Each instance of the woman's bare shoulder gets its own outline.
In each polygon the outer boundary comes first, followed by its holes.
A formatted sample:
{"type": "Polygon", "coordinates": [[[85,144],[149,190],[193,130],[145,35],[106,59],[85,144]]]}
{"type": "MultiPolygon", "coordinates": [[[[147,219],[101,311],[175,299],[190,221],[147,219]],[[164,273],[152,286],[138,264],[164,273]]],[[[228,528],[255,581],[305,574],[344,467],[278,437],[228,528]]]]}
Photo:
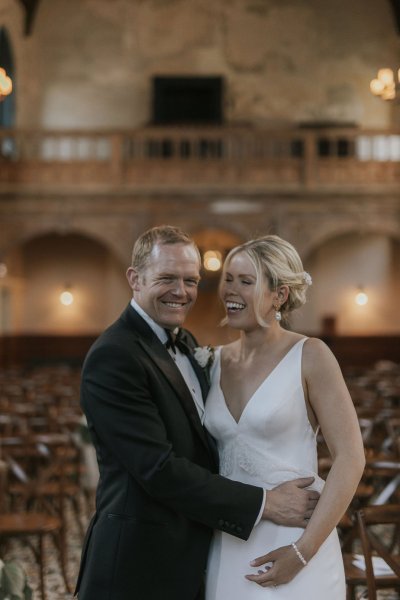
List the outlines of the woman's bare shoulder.
{"type": "Polygon", "coordinates": [[[326,343],[321,339],[314,337],[310,337],[306,339],[303,348],[303,362],[304,366],[307,370],[314,371],[325,366],[333,366],[338,367],[337,361],[334,355],[326,343]]]}

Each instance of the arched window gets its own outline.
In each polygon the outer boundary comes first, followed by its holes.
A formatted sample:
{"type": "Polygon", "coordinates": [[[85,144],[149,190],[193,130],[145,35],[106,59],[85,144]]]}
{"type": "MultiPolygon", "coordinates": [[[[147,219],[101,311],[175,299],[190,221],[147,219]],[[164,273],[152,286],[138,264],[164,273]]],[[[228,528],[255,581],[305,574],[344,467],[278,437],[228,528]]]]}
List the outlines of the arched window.
{"type": "Polygon", "coordinates": [[[0,26],[0,67],[5,68],[7,75],[13,80],[13,90],[11,94],[3,99],[0,103],[0,127],[6,128],[14,126],[15,118],[15,77],[12,53],[8,34],[5,27],[0,26]]]}

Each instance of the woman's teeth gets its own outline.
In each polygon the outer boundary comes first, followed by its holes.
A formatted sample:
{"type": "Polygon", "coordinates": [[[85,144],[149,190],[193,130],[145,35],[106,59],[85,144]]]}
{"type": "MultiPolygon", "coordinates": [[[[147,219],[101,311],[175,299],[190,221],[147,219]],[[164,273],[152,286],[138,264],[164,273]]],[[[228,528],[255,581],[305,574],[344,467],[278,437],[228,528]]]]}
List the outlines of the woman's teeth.
{"type": "Polygon", "coordinates": [[[229,301],[231,302],[226,302],[226,306],[227,310],[232,311],[236,311],[241,310],[245,308],[245,304],[240,303],[236,302],[233,302],[229,301]]]}

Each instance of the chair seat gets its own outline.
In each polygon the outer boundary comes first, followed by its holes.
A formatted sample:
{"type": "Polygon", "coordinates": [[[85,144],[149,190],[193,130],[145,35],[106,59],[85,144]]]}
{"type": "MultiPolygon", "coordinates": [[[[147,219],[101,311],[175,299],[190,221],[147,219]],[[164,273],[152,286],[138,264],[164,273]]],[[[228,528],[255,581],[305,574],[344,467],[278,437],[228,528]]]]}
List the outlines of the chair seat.
{"type": "MultiPolygon", "coordinates": [[[[62,495],[72,497],[76,496],[81,491],[78,485],[74,483],[68,483],[61,486],[59,482],[47,482],[45,483],[36,485],[30,490],[30,494],[36,496],[57,496],[62,495]]],[[[14,484],[9,486],[9,493],[12,495],[24,495],[26,492],[26,485],[22,484],[14,484]]]]}
{"type": "Polygon", "coordinates": [[[59,530],[61,526],[60,518],[49,515],[40,513],[16,513],[14,514],[0,514],[0,537],[3,535],[29,535],[49,533],[59,530]]]}
{"type": "Polygon", "coordinates": [[[382,477],[386,476],[390,477],[400,472],[400,462],[396,460],[391,460],[387,458],[379,460],[377,457],[367,458],[366,465],[366,472],[370,475],[378,475],[382,477]]]}
{"type": "MultiPolygon", "coordinates": [[[[353,563],[354,555],[345,553],[343,556],[343,560],[345,568],[346,578],[347,583],[355,586],[358,585],[362,585],[366,586],[366,571],[357,567],[353,563]]],[[[400,584],[399,578],[394,574],[389,574],[387,575],[378,575],[374,577],[379,583],[379,587],[387,587],[389,588],[399,586],[400,584]]]]}

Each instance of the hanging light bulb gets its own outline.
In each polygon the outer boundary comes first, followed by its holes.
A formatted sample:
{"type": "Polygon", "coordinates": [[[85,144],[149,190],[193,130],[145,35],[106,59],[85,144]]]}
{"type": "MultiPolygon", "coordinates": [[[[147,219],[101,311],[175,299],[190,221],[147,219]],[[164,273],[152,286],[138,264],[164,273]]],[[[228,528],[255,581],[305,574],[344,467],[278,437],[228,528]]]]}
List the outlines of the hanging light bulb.
{"type": "Polygon", "coordinates": [[[388,68],[383,68],[378,70],[378,79],[382,81],[384,85],[391,85],[394,81],[394,75],[392,69],[388,68]]]}
{"type": "Polygon", "coordinates": [[[365,306],[368,302],[369,299],[362,286],[359,286],[356,294],[354,299],[355,303],[359,306],[365,306]]]}
{"type": "Polygon", "coordinates": [[[60,303],[64,305],[65,306],[69,306],[74,302],[74,298],[73,294],[70,290],[70,286],[66,285],[63,292],[61,293],[59,297],[60,303]]]}
{"type": "MultiPolygon", "coordinates": [[[[373,79],[370,83],[370,89],[371,93],[375,95],[380,97],[385,100],[394,100],[396,97],[396,91],[399,92],[399,87],[395,80],[395,74],[391,68],[383,68],[378,70],[377,77],[373,79]]],[[[400,69],[397,74],[398,81],[400,82],[400,69]]]]}
{"type": "Polygon", "coordinates": [[[204,253],[203,262],[204,268],[209,271],[217,271],[221,269],[222,263],[222,256],[221,252],[217,251],[209,250],[204,253]]]}

